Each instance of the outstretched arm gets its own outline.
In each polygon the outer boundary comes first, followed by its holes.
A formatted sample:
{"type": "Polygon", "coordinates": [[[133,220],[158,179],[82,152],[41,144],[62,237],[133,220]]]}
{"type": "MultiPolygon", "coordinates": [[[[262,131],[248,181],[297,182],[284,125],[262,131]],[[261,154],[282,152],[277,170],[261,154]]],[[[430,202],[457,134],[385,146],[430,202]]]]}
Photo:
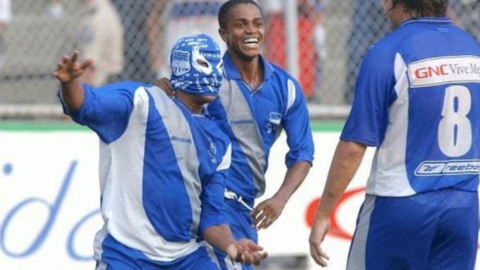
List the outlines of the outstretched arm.
{"type": "Polygon", "coordinates": [[[320,204],[317,209],[315,220],[309,239],[310,247],[310,252],[312,257],[316,263],[323,267],[327,266],[328,255],[322,249],[320,245],[328,232],[330,225],[329,219],[331,212],[357,171],[360,165],[366,150],[366,145],[349,141],[340,141],[338,145],[332,162],[323,193],[320,204]]]}
{"type": "Polygon", "coordinates": [[[75,111],[81,108],[84,101],[84,90],[81,84],[79,79],[89,67],[93,65],[93,60],[89,59],[81,63],[77,61],[79,53],[80,52],[76,51],[71,55],[65,55],[62,57],[62,61],[59,62],[56,69],[53,74],[58,80],[61,84],[61,97],[64,104],[69,111],[75,111]]]}
{"type": "Polygon", "coordinates": [[[268,228],[275,221],[276,221],[281,214],[287,202],[293,194],[303,182],[309,171],[311,166],[310,162],[302,161],[297,162],[287,170],[283,184],[273,197],[262,202],[254,209],[251,215],[254,220],[254,225],[257,230],[268,228]]]}
{"type": "Polygon", "coordinates": [[[233,238],[230,228],[227,225],[224,224],[220,225],[214,226],[207,228],[204,232],[204,238],[208,243],[217,248],[223,251],[235,261],[245,264],[250,264],[259,265],[262,259],[267,258],[267,253],[263,252],[263,248],[259,246],[249,239],[241,239],[237,241],[233,238]]]}

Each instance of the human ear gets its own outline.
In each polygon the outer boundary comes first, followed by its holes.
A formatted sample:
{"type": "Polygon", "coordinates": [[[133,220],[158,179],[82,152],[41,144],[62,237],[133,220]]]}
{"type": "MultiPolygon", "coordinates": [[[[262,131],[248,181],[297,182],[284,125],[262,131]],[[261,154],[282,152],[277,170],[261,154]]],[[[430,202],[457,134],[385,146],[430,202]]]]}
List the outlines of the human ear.
{"type": "Polygon", "coordinates": [[[225,43],[228,43],[228,39],[227,34],[225,30],[226,29],[219,28],[219,30],[218,31],[220,36],[225,43]]]}

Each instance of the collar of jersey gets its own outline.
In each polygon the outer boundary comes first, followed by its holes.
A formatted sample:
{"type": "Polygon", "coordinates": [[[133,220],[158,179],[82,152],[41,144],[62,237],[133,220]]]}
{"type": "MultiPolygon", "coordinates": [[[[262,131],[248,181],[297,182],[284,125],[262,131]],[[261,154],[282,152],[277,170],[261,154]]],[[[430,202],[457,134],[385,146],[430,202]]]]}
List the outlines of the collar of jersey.
{"type": "Polygon", "coordinates": [[[172,99],[173,101],[180,109],[182,111],[188,115],[190,115],[193,117],[207,118],[207,116],[205,113],[205,107],[203,108],[202,113],[195,113],[190,110],[184,103],[177,99],[172,99]]]}
{"type": "MultiPolygon", "coordinates": [[[[224,75],[226,79],[242,80],[241,79],[241,77],[237,69],[234,65],[228,53],[229,52],[225,53],[223,57],[224,69],[224,75]]],[[[273,73],[273,66],[268,62],[260,55],[259,54],[259,59],[262,63],[265,68],[264,69],[264,81],[268,80],[272,75],[273,73]]]]}
{"type": "Polygon", "coordinates": [[[416,23],[439,24],[438,23],[444,24],[445,23],[450,23],[452,22],[450,18],[448,17],[421,17],[419,18],[415,18],[404,21],[400,26],[401,27],[407,24],[416,23]]]}

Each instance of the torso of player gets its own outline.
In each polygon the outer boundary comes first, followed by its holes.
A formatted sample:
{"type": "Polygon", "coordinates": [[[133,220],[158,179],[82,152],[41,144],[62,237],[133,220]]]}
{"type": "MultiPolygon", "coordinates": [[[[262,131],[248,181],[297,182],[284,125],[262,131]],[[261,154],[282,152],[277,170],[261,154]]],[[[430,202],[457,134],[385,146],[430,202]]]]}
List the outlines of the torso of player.
{"type": "Polygon", "coordinates": [[[216,171],[226,152],[229,142],[225,135],[219,132],[214,122],[201,115],[192,115],[179,101],[170,99],[158,87],[141,87],[135,91],[134,106],[125,132],[114,142],[102,145],[101,154],[103,172],[102,210],[107,218],[109,232],[121,243],[151,255],[154,259],[167,261],[188,253],[199,246],[196,244],[202,204],[200,197],[202,185],[216,171]]]}
{"type": "Polygon", "coordinates": [[[230,61],[228,57],[224,57],[225,70],[228,74],[224,80],[217,100],[207,107],[209,113],[224,132],[232,139],[232,165],[230,171],[230,176],[227,182],[227,187],[250,201],[264,193],[266,184],[264,175],[268,165],[268,158],[270,149],[283,129],[283,122],[290,107],[300,91],[290,78],[282,71],[267,62],[263,62],[267,69],[264,82],[256,89],[252,89],[242,80],[230,61]]]}
{"type": "Polygon", "coordinates": [[[471,38],[444,20],[407,22],[378,45],[380,49],[392,51],[390,58],[393,63],[392,75],[394,79],[390,86],[392,99],[388,107],[388,121],[383,140],[377,150],[367,188],[368,193],[387,196],[407,196],[417,193],[449,188],[471,191],[477,190],[480,161],[480,85],[480,53],[478,47],[471,38]],[[429,48],[429,44],[436,44],[435,49],[429,48]]]}

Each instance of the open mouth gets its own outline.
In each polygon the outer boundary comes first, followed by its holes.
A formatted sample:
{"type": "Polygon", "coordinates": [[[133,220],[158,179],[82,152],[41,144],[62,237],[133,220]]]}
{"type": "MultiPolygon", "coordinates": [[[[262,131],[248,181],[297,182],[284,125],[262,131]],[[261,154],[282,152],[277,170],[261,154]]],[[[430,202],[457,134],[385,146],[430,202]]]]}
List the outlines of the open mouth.
{"type": "Polygon", "coordinates": [[[259,41],[259,39],[257,38],[249,38],[244,40],[243,39],[243,44],[250,46],[254,46],[258,45],[259,41]]]}

